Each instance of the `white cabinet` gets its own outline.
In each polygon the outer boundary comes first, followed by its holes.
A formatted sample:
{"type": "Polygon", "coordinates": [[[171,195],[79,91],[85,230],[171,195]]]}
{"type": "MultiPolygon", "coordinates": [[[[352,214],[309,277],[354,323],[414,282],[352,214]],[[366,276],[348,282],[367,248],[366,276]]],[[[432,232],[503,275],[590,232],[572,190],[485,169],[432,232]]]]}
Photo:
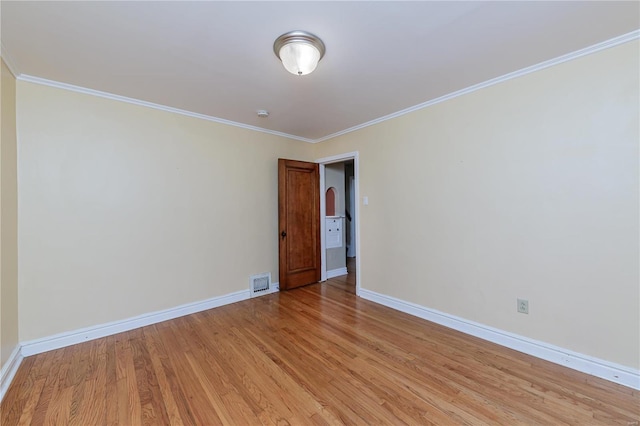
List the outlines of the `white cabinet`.
{"type": "Polygon", "coordinates": [[[344,218],[340,217],[327,217],[325,230],[326,234],[326,248],[338,248],[343,246],[343,230],[344,218]]]}

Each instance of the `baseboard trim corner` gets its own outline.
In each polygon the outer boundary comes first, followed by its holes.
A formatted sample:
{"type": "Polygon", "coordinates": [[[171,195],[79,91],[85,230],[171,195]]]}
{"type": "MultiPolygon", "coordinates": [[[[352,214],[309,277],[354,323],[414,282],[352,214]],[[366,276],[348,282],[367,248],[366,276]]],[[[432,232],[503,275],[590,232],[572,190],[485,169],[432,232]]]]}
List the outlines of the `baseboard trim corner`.
{"type": "Polygon", "coordinates": [[[346,267],[343,267],[335,269],[331,270],[328,270],[326,274],[327,279],[328,279],[340,276],[347,275],[348,273],[347,269],[346,267]]]}
{"type": "Polygon", "coordinates": [[[4,365],[0,371],[0,402],[2,401],[17,371],[23,360],[23,356],[20,344],[18,344],[14,349],[4,365]]]}
{"type": "Polygon", "coordinates": [[[197,302],[191,303],[122,320],[98,325],[24,342],[20,345],[22,356],[29,356],[92,340],[150,325],[206,310],[249,299],[251,292],[247,289],[197,302]]]}
{"type": "Polygon", "coordinates": [[[471,321],[419,305],[369,290],[361,288],[358,295],[363,298],[391,308],[494,343],[559,365],[635,389],[640,391],[640,371],[549,344],[471,321]]]}

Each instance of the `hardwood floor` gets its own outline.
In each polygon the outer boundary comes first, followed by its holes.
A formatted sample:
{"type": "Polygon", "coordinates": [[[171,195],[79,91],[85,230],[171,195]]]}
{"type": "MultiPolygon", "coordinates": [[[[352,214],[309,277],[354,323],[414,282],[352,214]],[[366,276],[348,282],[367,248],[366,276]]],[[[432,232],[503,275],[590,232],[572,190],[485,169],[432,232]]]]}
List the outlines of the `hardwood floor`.
{"type": "Polygon", "coordinates": [[[356,294],[356,263],[355,258],[347,258],[346,262],[348,274],[346,275],[335,277],[327,280],[327,284],[337,288],[339,288],[352,294],[356,294]]]}
{"type": "Polygon", "coordinates": [[[583,425],[606,424],[637,425],[640,418],[640,397],[637,391],[527,356],[355,297],[348,276],[293,290],[260,297],[101,339],[26,358],[0,407],[0,424],[6,426],[30,424],[125,425],[152,424],[242,425],[375,424],[576,424],[583,425]]]}

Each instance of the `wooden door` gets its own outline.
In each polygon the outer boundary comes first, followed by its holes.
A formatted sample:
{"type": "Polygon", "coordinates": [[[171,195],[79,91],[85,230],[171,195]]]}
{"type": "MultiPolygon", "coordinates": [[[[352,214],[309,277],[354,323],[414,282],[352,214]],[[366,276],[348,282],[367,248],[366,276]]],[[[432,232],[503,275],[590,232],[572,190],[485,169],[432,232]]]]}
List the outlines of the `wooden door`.
{"type": "Polygon", "coordinates": [[[320,281],[321,274],[320,209],[319,178],[319,168],[318,164],[292,160],[278,159],[279,240],[279,283],[280,289],[285,290],[320,281]]]}

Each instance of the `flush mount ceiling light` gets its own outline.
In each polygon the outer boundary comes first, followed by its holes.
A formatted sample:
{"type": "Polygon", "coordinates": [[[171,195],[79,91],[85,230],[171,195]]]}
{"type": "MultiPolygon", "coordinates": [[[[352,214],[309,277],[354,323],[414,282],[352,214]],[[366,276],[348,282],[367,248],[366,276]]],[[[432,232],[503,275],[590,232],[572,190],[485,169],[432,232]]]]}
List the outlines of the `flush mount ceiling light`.
{"type": "Polygon", "coordinates": [[[310,33],[303,31],[292,31],[282,35],[275,40],[273,48],[276,55],[282,62],[286,70],[295,75],[305,75],[314,71],[320,59],[324,56],[325,50],[325,45],[318,37],[310,33]]]}

